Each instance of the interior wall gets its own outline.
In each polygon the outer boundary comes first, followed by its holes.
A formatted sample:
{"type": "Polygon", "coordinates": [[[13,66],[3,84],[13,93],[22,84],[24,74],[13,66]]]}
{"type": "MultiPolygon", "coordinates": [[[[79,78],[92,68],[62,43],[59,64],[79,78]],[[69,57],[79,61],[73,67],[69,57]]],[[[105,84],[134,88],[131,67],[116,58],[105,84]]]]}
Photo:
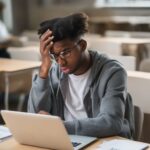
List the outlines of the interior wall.
{"type": "Polygon", "coordinates": [[[18,34],[22,32],[23,30],[28,28],[28,15],[29,17],[28,13],[27,0],[0,0],[1,1],[4,3],[5,7],[3,11],[3,14],[2,15],[3,21],[10,32],[14,34],[18,34]]]}
{"type": "Polygon", "coordinates": [[[28,13],[27,0],[12,0],[12,6],[13,22],[13,33],[18,34],[24,30],[28,28],[28,15],[29,17],[28,13]]]}
{"type": "Polygon", "coordinates": [[[4,12],[4,21],[6,24],[9,30],[13,31],[15,33],[19,33],[23,31],[24,30],[35,30],[37,29],[40,22],[49,19],[56,17],[59,17],[71,14],[72,13],[82,11],[82,12],[86,12],[89,16],[93,17],[98,16],[96,17],[106,16],[110,16],[114,15],[119,16],[149,16],[150,11],[149,8],[98,8],[94,8],[94,0],[65,0],[0,0],[0,1],[4,1],[6,3],[7,7],[4,12]]]}
{"type": "Polygon", "coordinates": [[[73,1],[68,1],[68,3],[57,3],[51,0],[31,0],[33,1],[28,0],[28,2],[29,26],[30,29],[37,29],[40,22],[42,21],[56,17],[59,17],[71,14],[71,13],[76,12],[82,11],[86,8],[93,6],[94,4],[93,0],[85,0],[79,1],[81,0],[73,1]]]}

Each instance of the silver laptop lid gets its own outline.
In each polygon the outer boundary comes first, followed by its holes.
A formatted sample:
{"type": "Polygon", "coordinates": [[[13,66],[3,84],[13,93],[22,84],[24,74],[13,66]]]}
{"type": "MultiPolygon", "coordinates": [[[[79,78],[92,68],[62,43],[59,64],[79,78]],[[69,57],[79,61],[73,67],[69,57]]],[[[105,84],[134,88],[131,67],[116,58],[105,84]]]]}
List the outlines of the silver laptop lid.
{"type": "Polygon", "coordinates": [[[12,133],[14,137],[19,143],[29,145],[41,147],[46,148],[56,149],[63,150],[72,150],[73,148],[70,139],[64,126],[60,118],[55,116],[48,115],[36,114],[20,112],[3,110],[1,111],[2,117],[3,117],[7,127],[9,128],[12,133]]]}

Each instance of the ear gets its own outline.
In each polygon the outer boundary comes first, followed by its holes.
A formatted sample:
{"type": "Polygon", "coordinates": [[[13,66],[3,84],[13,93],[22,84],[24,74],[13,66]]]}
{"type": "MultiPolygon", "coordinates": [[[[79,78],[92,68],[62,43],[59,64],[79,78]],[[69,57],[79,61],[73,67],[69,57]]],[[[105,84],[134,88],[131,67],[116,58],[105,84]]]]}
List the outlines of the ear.
{"type": "Polygon", "coordinates": [[[79,45],[81,49],[81,51],[85,51],[87,47],[87,42],[83,39],[81,39],[79,45]]]}

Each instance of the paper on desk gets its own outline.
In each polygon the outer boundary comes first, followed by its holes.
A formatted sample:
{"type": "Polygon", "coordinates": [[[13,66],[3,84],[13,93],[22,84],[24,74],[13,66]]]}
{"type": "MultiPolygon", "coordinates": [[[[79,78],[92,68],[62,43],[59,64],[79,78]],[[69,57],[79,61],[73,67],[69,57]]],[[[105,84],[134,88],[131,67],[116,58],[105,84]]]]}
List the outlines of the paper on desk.
{"type": "Polygon", "coordinates": [[[144,143],[134,141],[128,140],[114,139],[116,140],[106,141],[99,145],[99,147],[95,150],[142,150],[146,149],[149,145],[144,143]]]}
{"type": "Polygon", "coordinates": [[[0,126],[0,141],[12,135],[8,128],[3,126],[0,126]]]}

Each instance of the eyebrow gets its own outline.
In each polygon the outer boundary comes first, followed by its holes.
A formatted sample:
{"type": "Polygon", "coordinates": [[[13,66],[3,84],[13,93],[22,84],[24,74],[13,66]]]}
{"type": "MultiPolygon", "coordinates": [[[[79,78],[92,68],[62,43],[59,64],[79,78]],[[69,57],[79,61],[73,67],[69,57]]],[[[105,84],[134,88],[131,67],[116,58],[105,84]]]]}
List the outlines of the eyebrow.
{"type": "Polygon", "coordinates": [[[67,47],[69,48],[64,48],[62,51],[58,53],[55,53],[52,49],[52,52],[50,51],[51,54],[56,54],[56,55],[61,53],[62,52],[64,52],[72,48],[71,46],[71,48],[67,47]]]}
{"type": "Polygon", "coordinates": [[[63,51],[60,52],[66,51],[72,48],[73,47],[69,48],[64,48],[63,51]]]}

